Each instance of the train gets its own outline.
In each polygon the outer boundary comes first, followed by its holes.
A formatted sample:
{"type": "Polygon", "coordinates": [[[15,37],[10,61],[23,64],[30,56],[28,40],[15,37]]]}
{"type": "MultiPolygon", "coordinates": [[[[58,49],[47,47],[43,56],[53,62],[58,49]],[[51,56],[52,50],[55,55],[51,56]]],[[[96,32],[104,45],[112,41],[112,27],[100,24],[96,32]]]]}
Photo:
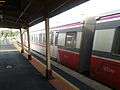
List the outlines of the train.
{"type": "MultiPolygon", "coordinates": [[[[95,33],[93,42],[92,53],[90,59],[90,76],[96,80],[97,80],[115,89],[120,90],[120,13],[114,13],[116,14],[112,14],[101,17],[99,20],[97,20],[95,28],[95,33]]],[[[50,46],[51,56],[55,61],[60,63],[65,66],[73,70],[78,71],[79,71],[80,59],[80,49],[82,33],[83,23],[81,22],[75,22],[77,23],[72,23],[60,26],[50,28],[50,46]]],[[[43,28],[42,30],[38,30],[30,31],[30,39],[31,49],[39,53],[44,56],[45,56],[46,48],[45,42],[46,43],[45,31],[43,28]]],[[[24,36],[24,43],[27,47],[27,34],[25,31],[24,36]]]]}

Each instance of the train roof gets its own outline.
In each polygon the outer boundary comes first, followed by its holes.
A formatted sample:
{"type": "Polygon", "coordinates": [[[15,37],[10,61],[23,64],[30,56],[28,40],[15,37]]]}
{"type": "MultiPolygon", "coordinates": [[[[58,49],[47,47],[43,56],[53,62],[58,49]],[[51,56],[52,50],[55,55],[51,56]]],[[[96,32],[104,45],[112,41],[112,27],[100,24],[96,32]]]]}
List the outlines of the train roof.
{"type": "Polygon", "coordinates": [[[57,30],[60,29],[58,30],[66,29],[77,28],[82,26],[84,24],[81,22],[75,22],[77,23],[72,23],[64,25],[54,27],[50,28],[53,30],[57,30]]]}
{"type": "MultiPolygon", "coordinates": [[[[120,10],[116,10],[118,11],[114,11],[102,14],[103,15],[99,15],[99,17],[94,17],[99,20],[97,20],[97,26],[96,24],[98,30],[99,29],[107,28],[105,29],[110,28],[114,28],[118,26],[119,26],[120,20],[120,11],[119,13],[120,10]]],[[[78,22],[67,24],[54,27],[52,27],[51,26],[50,31],[54,31],[63,30],[71,29],[72,32],[72,29],[76,28],[80,28],[81,29],[83,25],[83,21],[79,22],[78,22]]],[[[43,30],[45,29],[40,29],[43,30]]],[[[38,29],[37,31],[39,31],[38,29]]]]}
{"type": "MultiPolygon", "coordinates": [[[[105,23],[105,22],[109,22],[110,23],[110,22],[115,22],[115,24],[112,25],[112,26],[116,24],[117,21],[117,25],[120,22],[120,13],[118,12],[115,13],[115,12],[111,12],[111,13],[105,13],[106,14],[100,15],[99,17],[95,17],[96,19],[98,19],[97,21],[97,23],[105,23]],[[99,18],[99,19],[98,19],[99,18]]],[[[61,25],[61,26],[52,27],[51,29],[53,30],[71,29],[71,28],[77,28],[77,27],[81,27],[83,25],[83,21],[82,22],[70,23],[71,24],[61,25]]],[[[112,24],[112,23],[111,23],[112,24]]],[[[99,25],[100,25],[100,24],[99,25]]],[[[106,24],[105,25],[106,25],[106,24]]]]}

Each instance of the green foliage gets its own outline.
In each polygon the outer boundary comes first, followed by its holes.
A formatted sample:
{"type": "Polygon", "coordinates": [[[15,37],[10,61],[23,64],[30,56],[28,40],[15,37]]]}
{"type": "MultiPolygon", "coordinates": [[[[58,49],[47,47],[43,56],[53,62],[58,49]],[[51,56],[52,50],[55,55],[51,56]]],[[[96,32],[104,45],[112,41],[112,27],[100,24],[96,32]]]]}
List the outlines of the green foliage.
{"type": "Polygon", "coordinates": [[[14,31],[9,31],[3,30],[5,31],[0,31],[0,37],[5,37],[3,38],[11,37],[15,37],[20,33],[18,31],[12,32],[14,31]]]}

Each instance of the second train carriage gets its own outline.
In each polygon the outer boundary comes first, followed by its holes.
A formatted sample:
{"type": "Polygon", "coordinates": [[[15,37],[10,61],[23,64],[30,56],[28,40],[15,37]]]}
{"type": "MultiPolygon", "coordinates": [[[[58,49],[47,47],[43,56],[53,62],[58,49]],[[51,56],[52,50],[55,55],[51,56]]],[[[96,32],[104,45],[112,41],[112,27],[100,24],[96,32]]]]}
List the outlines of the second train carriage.
{"type": "MultiPolygon", "coordinates": [[[[94,39],[93,46],[93,51],[91,57],[91,64],[90,73],[93,78],[102,82],[112,87],[114,87],[118,89],[120,89],[120,85],[119,87],[120,81],[120,38],[120,14],[112,14],[114,15],[110,15],[102,17],[99,21],[97,21],[94,39]]],[[[61,26],[52,28],[50,30],[50,41],[51,53],[51,57],[52,57],[59,62],[64,65],[76,71],[79,71],[80,59],[80,46],[82,34],[82,28],[83,24],[80,22],[76,22],[78,23],[74,23],[61,26]]],[[[35,51],[41,53],[39,54],[45,55],[45,39],[46,41],[45,34],[45,30],[40,30],[36,31],[31,31],[30,33],[30,37],[31,49],[35,50],[35,51]]],[[[28,44],[27,43],[26,40],[26,35],[24,35],[24,43],[28,44]]]]}
{"type": "Polygon", "coordinates": [[[97,80],[98,80],[114,88],[117,88],[117,90],[120,90],[120,14],[115,14],[111,15],[101,18],[101,20],[97,22],[96,29],[94,39],[93,46],[93,50],[91,58],[91,76],[97,80]]]}

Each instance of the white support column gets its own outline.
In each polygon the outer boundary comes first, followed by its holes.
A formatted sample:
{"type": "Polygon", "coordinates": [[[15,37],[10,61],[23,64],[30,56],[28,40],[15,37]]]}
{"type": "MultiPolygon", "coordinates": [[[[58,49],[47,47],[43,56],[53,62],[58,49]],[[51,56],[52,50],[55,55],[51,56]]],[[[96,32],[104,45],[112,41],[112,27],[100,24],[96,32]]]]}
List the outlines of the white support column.
{"type": "Polygon", "coordinates": [[[45,18],[45,26],[46,40],[46,75],[47,79],[50,79],[52,76],[51,64],[50,55],[50,49],[49,36],[49,18],[45,18]]]}
{"type": "Polygon", "coordinates": [[[30,39],[29,30],[29,26],[27,29],[27,35],[28,47],[28,60],[31,60],[31,56],[30,47],[30,39]]]}
{"type": "Polygon", "coordinates": [[[21,41],[21,45],[22,49],[21,47],[21,53],[24,53],[24,49],[23,40],[23,36],[21,28],[19,29],[20,31],[20,35],[21,41]]]}

